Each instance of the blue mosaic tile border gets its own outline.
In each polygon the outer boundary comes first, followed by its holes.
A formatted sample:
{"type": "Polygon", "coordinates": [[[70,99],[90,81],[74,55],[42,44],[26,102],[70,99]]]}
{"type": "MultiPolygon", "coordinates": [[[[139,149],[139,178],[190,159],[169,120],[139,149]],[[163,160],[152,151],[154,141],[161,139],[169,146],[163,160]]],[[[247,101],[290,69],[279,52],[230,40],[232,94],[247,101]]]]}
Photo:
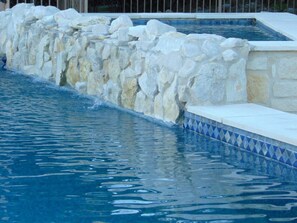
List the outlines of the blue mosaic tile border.
{"type": "Polygon", "coordinates": [[[204,117],[199,116],[185,111],[184,116],[184,121],[183,126],[184,128],[195,132],[226,143],[231,145],[256,154],[261,156],[266,157],[289,166],[297,168],[297,152],[293,152],[296,150],[296,146],[292,145],[272,139],[253,133],[229,126],[223,124],[204,117]]]}

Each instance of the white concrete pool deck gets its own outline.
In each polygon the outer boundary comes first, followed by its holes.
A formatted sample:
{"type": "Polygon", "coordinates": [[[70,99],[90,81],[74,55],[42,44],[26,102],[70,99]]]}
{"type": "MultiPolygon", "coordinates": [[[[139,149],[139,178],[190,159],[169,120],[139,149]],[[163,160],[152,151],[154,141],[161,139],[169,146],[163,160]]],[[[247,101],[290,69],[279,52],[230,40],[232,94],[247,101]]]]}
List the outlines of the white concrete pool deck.
{"type": "Polygon", "coordinates": [[[187,111],[194,114],[216,121],[220,123],[240,129],[270,138],[297,146],[297,115],[292,114],[280,111],[262,106],[250,103],[244,104],[237,104],[217,106],[188,106],[187,111]]]}

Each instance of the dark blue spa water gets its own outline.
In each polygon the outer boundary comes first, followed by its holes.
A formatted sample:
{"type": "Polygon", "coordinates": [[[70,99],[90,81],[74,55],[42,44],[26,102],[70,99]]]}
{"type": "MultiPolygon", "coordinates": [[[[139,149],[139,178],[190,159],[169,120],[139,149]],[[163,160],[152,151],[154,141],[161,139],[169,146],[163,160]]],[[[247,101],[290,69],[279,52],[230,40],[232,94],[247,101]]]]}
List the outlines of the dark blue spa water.
{"type": "Polygon", "coordinates": [[[235,222],[297,222],[297,176],[296,171],[227,146],[219,142],[195,135],[176,127],[169,128],[101,104],[96,104],[92,99],[84,97],[64,88],[60,88],[33,78],[9,72],[0,71],[0,222],[18,222],[33,223],[64,222],[148,223],[169,222],[185,223],[208,222],[224,223],[235,222]]]}
{"type": "MultiPolygon", "coordinates": [[[[214,34],[219,35],[228,38],[232,37],[237,38],[246,39],[250,41],[289,41],[289,38],[275,31],[264,25],[260,22],[253,19],[158,19],[161,21],[172,26],[176,27],[177,31],[187,34],[194,33],[203,34],[201,33],[214,34]]],[[[147,23],[148,19],[135,19],[133,21],[134,25],[143,25],[147,23]]]]}

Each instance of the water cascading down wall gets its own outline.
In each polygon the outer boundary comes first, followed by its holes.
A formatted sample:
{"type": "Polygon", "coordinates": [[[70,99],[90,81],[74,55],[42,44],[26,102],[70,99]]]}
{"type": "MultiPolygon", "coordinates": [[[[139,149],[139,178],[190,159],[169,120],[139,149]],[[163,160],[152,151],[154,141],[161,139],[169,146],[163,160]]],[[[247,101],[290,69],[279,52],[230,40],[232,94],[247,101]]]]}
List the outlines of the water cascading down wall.
{"type": "Polygon", "coordinates": [[[227,39],[216,35],[202,34],[191,34],[187,35],[177,32],[175,28],[162,23],[156,20],[151,20],[144,26],[134,26],[130,18],[124,14],[111,22],[111,19],[100,15],[84,16],[72,9],[61,11],[54,7],[34,6],[30,4],[19,4],[11,9],[0,13],[0,56],[7,58],[6,68],[31,75],[36,75],[54,82],[58,85],[68,85],[85,94],[96,96],[101,99],[114,104],[167,122],[178,123],[183,111],[187,105],[214,105],[247,102],[246,83],[246,62],[249,51],[249,43],[245,40],[231,38],[227,39]]]}

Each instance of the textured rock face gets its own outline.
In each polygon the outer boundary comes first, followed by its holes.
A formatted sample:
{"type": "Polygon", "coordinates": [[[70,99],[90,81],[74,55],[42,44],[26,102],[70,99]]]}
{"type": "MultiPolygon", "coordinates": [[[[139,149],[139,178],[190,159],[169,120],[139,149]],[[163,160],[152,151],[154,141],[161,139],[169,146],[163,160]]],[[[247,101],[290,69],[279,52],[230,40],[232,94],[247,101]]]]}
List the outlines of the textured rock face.
{"type": "MultiPolygon", "coordinates": [[[[227,39],[214,35],[183,34],[176,32],[175,28],[162,23],[156,20],[151,20],[144,26],[134,26],[129,16],[121,16],[110,23],[110,19],[102,16],[83,16],[71,9],[62,11],[52,7],[36,7],[26,4],[21,4],[9,11],[0,13],[0,55],[6,55],[8,69],[16,69],[28,74],[36,74],[59,85],[68,84],[82,93],[90,94],[120,106],[169,122],[177,123],[185,105],[202,105],[234,103],[247,101],[246,88],[246,75],[245,70],[249,47],[248,42],[240,39],[227,39]],[[12,21],[6,23],[1,21],[12,21]]],[[[276,89],[282,87],[275,85],[276,89]]]]}

